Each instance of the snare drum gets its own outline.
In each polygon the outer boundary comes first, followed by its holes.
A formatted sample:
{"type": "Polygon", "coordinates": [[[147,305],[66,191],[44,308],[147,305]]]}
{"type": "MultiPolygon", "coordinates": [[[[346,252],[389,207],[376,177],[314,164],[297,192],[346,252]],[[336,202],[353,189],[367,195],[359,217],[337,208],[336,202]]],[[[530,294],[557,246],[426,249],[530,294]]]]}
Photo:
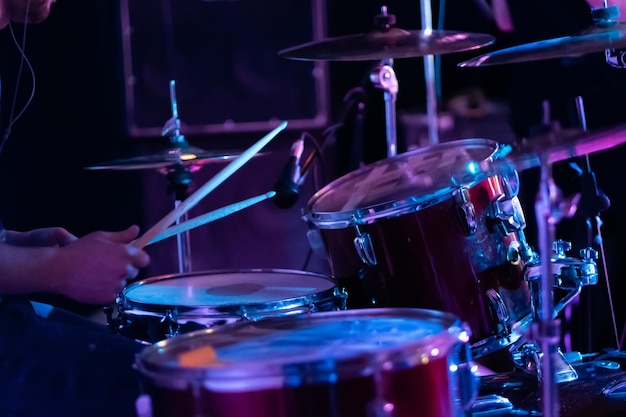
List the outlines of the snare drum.
{"type": "Polygon", "coordinates": [[[148,346],[137,356],[136,367],[145,381],[146,393],[154,417],[315,417],[326,416],[359,417],[387,416],[402,417],[460,417],[473,400],[479,383],[466,362],[468,332],[452,314],[418,309],[361,309],[272,318],[256,322],[245,322],[192,332],[148,346]]]}
{"type": "Polygon", "coordinates": [[[346,294],[338,289],[334,280],[326,276],[310,272],[276,269],[260,270],[231,270],[196,272],[158,276],[135,282],[125,287],[117,297],[118,317],[111,326],[117,332],[132,338],[150,343],[191,331],[230,323],[242,320],[256,321],[267,317],[345,309],[346,294]]]}
{"type": "Polygon", "coordinates": [[[517,173],[505,164],[493,164],[498,148],[498,143],[485,139],[464,139],[423,148],[373,163],[332,182],[311,197],[304,212],[304,218],[310,225],[309,235],[312,247],[324,249],[333,275],[348,293],[348,308],[381,307],[416,307],[450,312],[468,323],[472,331],[472,346],[476,357],[496,351],[519,340],[530,319],[531,304],[528,283],[524,281],[523,266],[532,256],[523,234],[525,221],[517,195],[518,190],[517,173]]]}

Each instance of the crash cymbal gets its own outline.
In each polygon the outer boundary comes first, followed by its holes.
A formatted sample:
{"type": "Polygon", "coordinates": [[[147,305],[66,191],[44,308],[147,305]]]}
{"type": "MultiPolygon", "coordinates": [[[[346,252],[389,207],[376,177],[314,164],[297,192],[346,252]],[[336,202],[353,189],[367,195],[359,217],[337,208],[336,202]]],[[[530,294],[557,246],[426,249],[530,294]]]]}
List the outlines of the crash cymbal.
{"type": "Polygon", "coordinates": [[[539,166],[542,158],[546,158],[548,162],[553,163],[610,149],[626,142],[626,125],[619,125],[606,130],[595,132],[586,132],[580,129],[562,129],[525,139],[514,145],[512,150],[507,156],[518,171],[539,166]]]}
{"type": "Polygon", "coordinates": [[[239,156],[240,152],[232,151],[208,151],[191,146],[176,148],[172,148],[150,155],[116,160],[92,166],[86,167],[89,170],[130,170],[151,169],[166,170],[180,164],[191,169],[195,168],[199,168],[203,165],[233,159],[239,156]]]}
{"type": "Polygon", "coordinates": [[[512,47],[488,53],[457,64],[460,67],[476,67],[525,62],[566,57],[575,57],[590,53],[603,51],[609,49],[620,49],[626,47],[626,22],[612,22],[594,26],[575,36],[569,36],[535,42],[512,47]]]}
{"type": "Polygon", "coordinates": [[[286,58],[298,60],[322,60],[345,61],[378,60],[389,58],[403,58],[418,57],[428,55],[437,55],[470,50],[486,46],[494,42],[495,38],[487,34],[450,31],[425,30],[409,31],[393,27],[378,29],[368,33],[342,36],[304,44],[279,51],[279,55],[286,58]]]}

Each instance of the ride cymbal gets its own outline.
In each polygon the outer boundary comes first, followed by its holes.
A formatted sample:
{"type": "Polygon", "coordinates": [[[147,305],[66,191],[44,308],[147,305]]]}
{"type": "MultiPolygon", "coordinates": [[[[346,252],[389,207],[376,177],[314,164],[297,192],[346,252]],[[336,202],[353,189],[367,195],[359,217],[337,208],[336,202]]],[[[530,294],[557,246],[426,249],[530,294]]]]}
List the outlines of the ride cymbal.
{"type": "Polygon", "coordinates": [[[374,30],[368,33],[342,36],[304,44],[279,51],[279,55],[286,58],[298,60],[325,60],[344,61],[377,60],[388,58],[403,58],[418,57],[428,55],[437,55],[470,50],[486,46],[494,42],[494,37],[487,34],[464,32],[434,30],[428,31],[424,30],[410,31],[392,27],[374,30]]]}
{"type": "Polygon", "coordinates": [[[610,49],[620,49],[626,47],[626,22],[612,22],[599,25],[595,25],[578,35],[544,40],[512,47],[488,53],[456,64],[460,67],[476,67],[524,62],[567,57],[574,57],[610,49]]]}

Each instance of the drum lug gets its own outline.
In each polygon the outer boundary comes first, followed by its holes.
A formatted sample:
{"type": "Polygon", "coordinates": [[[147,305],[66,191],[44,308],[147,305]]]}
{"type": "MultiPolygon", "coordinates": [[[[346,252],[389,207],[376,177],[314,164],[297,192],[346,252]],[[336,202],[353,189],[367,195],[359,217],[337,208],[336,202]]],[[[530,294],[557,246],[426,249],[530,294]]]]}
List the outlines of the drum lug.
{"type": "Polygon", "coordinates": [[[175,313],[171,310],[168,309],[165,313],[163,317],[159,322],[163,323],[167,322],[169,332],[166,335],[166,337],[175,337],[179,335],[179,327],[175,319],[175,313]]]}
{"type": "Polygon", "coordinates": [[[374,252],[373,246],[370,235],[367,233],[361,233],[361,232],[357,225],[355,225],[355,230],[357,235],[354,239],[354,245],[359,256],[363,263],[370,266],[374,266],[377,264],[377,260],[376,256],[374,252]]]}
{"type": "Polygon", "coordinates": [[[346,310],[347,308],[347,303],[346,301],[348,297],[348,294],[344,288],[340,289],[337,287],[335,287],[333,293],[333,294],[339,305],[337,309],[340,310],[346,310]]]}
{"type": "Polygon", "coordinates": [[[486,293],[487,297],[489,301],[493,311],[505,334],[510,334],[509,323],[510,317],[508,311],[504,302],[502,298],[499,294],[495,289],[489,289],[486,293]]]}
{"type": "Polygon", "coordinates": [[[473,204],[469,201],[469,189],[463,186],[455,196],[456,201],[458,205],[457,206],[463,229],[466,236],[470,236],[474,234],[477,230],[477,225],[475,208],[473,204]]]}

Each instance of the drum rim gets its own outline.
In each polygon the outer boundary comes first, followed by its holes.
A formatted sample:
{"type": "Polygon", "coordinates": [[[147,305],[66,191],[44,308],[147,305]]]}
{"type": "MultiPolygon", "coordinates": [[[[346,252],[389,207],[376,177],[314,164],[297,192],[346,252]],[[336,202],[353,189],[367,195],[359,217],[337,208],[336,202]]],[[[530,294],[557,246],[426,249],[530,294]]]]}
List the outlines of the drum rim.
{"type": "Polygon", "coordinates": [[[248,319],[253,320],[261,313],[271,311],[280,312],[307,306],[331,299],[337,295],[338,286],[337,280],[330,276],[314,272],[289,269],[257,268],[255,269],[231,269],[209,270],[180,273],[164,274],[143,279],[134,282],[124,287],[117,297],[116,301],[117,307],[121,314],[132,315],[152,315],[160,317],[167,313],[172,320],[181,319],[192,320],[198,318],[213,319],[230,318],[235,317],[239,320],[248,319]],[[326,289],[317,292],[284,298],[244,304],[240,303],[217,305],[180,305],[157,303],[147,303],[131,299],[125,293],[129,290],[140,286],[171,279],[196,276],[234,274],[247,274],[245,273],[264,274],[279,274],[314,277],[328,282],[330,286],[326,289]]]}
{"type": "MultiPolygon", "coordinates": [[[[322,229],[332,229],[343,228],[353,225],[366,224],[378,219],[394,217],[424,209],[440,203],[448,199],[456,192],[457,188],[451,187],[445,187],[431,194],[431,198],[427,199],[423,197],[411,196],[395,201],[391,200],[346,211],[315,211],[314,207],[325,195],[339,184],[349,181],[360,175],[365,171],[370,171],[375,168],[389,163],[389,161],[398,161],[416,155],[441,149],[474,146],[483,146],[492,150],[485,160],[493,159],[500,145],[494,140],[483,138],[470,138],[441,143],[423,148],[420,148],[388,158],[371,163],[360,169],[349,173],[331,182],[315,193],[308,201],[306,206],[302,211],[303,219],[322,229]]],[[[488,175],[484,177],[463,185],[473,186],[486,179],[488,175]]]]}
{"type": "Polygon", "coordinates": [[[417,308],[367,308],[351,310],[329,311],[285,317],[272,317],[256,322],[241,322],[186,333],[175,338],[162,340],[143,349],[136,357],[135,368],[142,374],[161,386],[176,386],[180,388],[195,383],[236,383],[244,380],[247,388],[257,389],[260,380],[271,380],[274,387],[284,387],[285,371],[287,367],[305,366],[307,370],[319,366],[326,369],[330,360],[333,365],[333,375],[340,377],[348,377],[364,376],[380,370],[381,365],[387,371],[426,364],[447,357],[454,347],[468,342],[470,330],[458,317],[448,312],[417,308]],[[396,345],[381,348],[377,350],[354,350],[348,355],[334,355],[311,359],[310,353],[299,359],[294,358],[288,363],[278,362],[266,363],[243,361],[227,366],[220,364],[195,367],[183,367],[175,363],[155,360],[171,350],[186,346],[190,350],[205,346],[225,335],[232,335],[237,329],[274,324],[279,325],[288,321],[314,322],[318,320],[330,320],[338,316],[344,319],[357,318],[403,318],[436,319],[442,326],[442,330],[419,339],[400,342],[396,345]],[[413,358],[413,362],[408,361],[408,357],[413,358]]]}

